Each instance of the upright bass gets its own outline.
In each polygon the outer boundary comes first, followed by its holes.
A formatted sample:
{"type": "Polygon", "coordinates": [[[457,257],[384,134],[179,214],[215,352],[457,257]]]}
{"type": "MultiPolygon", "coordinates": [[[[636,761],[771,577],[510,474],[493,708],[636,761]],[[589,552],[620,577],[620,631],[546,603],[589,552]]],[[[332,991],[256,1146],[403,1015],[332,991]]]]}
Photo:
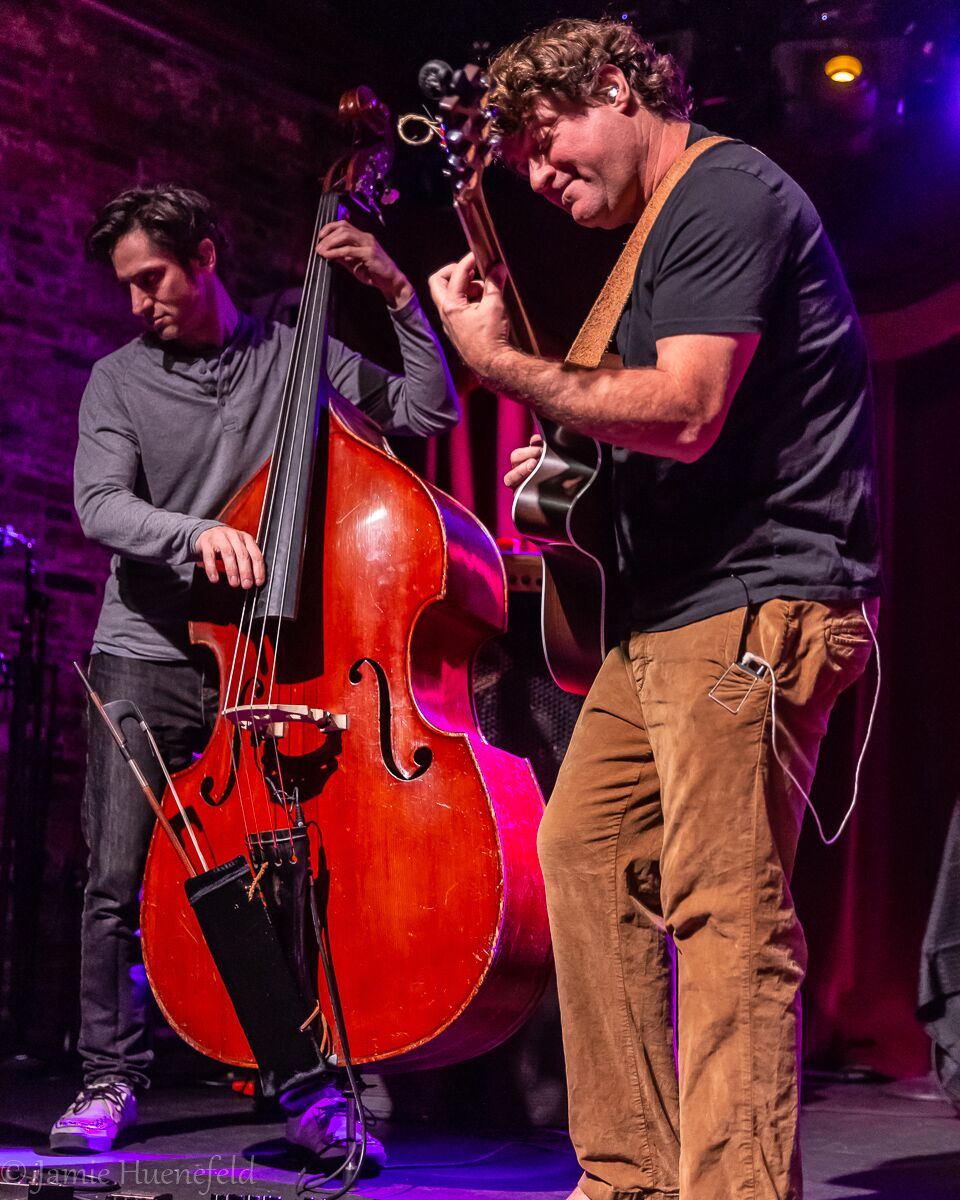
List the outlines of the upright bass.
{"type": "MultiPolygon", "coordinates": [[[[335,1034],[333,1050],[379,1068],[445,1065],[491,1049],[516,1029],[536,1004],[549,973],[551,960],[543,890],[534,846],[543,803],[528,763],[488,745],[477,729],[471,693],[471,663],[481,642],[505,628],[506,594],[502,563],[490,535],[468,511],[408,470],[355,408],[334,392],[323,370],[332,267],[313,252],[317,231],[336,216],[345,192],[359,192],[365,208],[375,205],[390,155],[384,141],[390,116],[367,88],[345,95],[340,111],[354,121],[359,148],[328,175],[319,208],[273,454],[226,506],[220,519],[258,538],[268,566],[268,582],[242,604],[197,573],[192,639],[213,651],[220,669],[220,713],[203,757],[174,778],[186,816],[177,818],[168,793],[163,805],[188,856],[200,849],[208,865],[245,855],[251,895],[277,871],[306,855],[325,929],[349,1047],[335,1034]]],[[[144,962],[157,1001],[173,1028],[196,1049],[227,1064],[255,1066],[249,1045],[185,895],[182,857],[158,828],[148,854],[141,909],[144,962]]],[[[313,970],[319,1008],[332,1026],[331,997],[322,973],[313,970]]]]}

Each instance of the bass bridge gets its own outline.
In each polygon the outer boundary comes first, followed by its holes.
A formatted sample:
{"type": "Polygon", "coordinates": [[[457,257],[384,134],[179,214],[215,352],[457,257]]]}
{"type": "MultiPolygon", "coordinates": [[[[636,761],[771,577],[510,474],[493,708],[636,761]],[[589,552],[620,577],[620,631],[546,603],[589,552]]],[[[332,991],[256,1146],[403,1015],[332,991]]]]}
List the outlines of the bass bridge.
{"type": "Polygon", "coordinates": [[[223,710],[223,717],[241,730],[253,732],[259,736],[279,739],[285,737],[290,724],[310,724],[325,734],[334,734],[348,730],[349,720],[347,714],[336,714],[325,709],[301,704],[262,704],[252,703],[231,706],[223,710]]]}

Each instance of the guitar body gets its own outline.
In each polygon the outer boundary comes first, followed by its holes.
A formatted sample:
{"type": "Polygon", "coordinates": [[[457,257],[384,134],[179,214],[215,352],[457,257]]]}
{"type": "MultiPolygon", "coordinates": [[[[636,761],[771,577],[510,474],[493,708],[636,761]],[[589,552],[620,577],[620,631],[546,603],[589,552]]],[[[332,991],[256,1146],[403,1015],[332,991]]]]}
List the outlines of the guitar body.
{"type": "Polygon", "coordinates": [[[611,464],[609,450],[590,438],[540,419],[536,422],[543,441],[543,454],[534,471],[515,492],[512,516],[519,533],[537,544],[544,558],[541,627],[545,659],[553,680],[565,691],[586,695],[616,634],[617,554],[613,523],[611,464]]]}

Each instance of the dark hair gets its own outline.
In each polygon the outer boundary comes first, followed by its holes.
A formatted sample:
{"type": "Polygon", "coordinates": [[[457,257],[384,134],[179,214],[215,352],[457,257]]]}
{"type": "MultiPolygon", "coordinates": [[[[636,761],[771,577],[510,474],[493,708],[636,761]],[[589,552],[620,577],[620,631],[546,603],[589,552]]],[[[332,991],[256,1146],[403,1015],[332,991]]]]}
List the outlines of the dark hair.
{"type": "Polygon", "coordinates": [[[142,229],[156,246],[172,255],[188,269],[201,241],[208,237],[216,248],[219,264],[226,248],[226,240],[211,202],[197,191],[167,184],[149,187],[128,189],[114,198],[99,211],[85,239],[86,252],[89,260],[109,265],[117,242],[126,234],[136,229],[142,229]]]}
{"type": "Polygon", "coordinates": [[[675,60],[669,54],[660,54],[625,21],[613,20],[560,19],[501,50],[490,64],[487,104],[495,111],[492,129],[507,141],[519,135],[540,97],[583,104],[595,103],[599,88],[599,72],[606,65],[618,66],[643,106],[657,115],[687,121],[692,104],[691,93],[675,60]]]}

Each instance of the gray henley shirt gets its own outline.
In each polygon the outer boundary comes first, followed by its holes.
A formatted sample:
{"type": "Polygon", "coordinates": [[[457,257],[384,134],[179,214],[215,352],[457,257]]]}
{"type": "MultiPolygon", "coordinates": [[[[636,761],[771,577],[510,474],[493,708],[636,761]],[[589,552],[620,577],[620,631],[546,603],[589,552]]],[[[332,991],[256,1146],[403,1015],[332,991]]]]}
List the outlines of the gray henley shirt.
{"type": "MultiPolygon", "coordinates": [[[[93,649],[126,657],[177,661],[188,657],[187,605],[199,534],[218,523],[216,516],[240,486],[263,464],[272,447],[294,330],[243,314],[233,335],[224,346],[205,353],[188,353],[145,334],[95,363],[81,402],[75,474],[75,503],[84,533],[114,551],[93,649]]],[[[391,315],[403,358],[404,376],[395,376],[330,338],[327,369],[333,387],[372,419],[386,433],[428,436],[449,430],[459,418],[456,395],[442,352],[416,298],[391,315]]]]}

